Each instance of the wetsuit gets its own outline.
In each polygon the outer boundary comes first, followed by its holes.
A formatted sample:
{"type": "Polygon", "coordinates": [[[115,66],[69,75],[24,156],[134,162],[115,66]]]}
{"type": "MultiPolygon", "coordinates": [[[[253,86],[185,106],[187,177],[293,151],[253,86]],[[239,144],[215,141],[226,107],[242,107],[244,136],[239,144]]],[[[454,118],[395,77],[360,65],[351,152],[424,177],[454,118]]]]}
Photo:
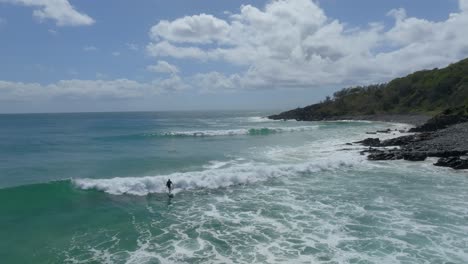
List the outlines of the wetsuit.
{"type": "Polygon", "coordinates": [[[171,192],[172,186],[172,181],[169,179],[166,184],[167,188],[168,188],[169,192],[171,192]]]}

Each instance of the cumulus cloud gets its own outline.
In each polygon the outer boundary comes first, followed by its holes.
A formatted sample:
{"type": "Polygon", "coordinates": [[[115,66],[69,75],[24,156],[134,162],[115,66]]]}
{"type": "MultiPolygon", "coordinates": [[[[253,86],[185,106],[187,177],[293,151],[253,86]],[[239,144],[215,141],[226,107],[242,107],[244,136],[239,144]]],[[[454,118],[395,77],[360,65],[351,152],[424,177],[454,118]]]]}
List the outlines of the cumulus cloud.
{"type": "Polygon", "coordinates": [[[208,43],[216,41],[221,41],[226,38],[226,35],[229,31],[229,26],[227,22],[211,15],[203,14],[199,14],[201,15],[189,16],[177,19],[171,22],[166,20],[161,21],[151,29],[150,35],[153,39],[157,40],[161,38],[174,42],[208,43]]]}
{"type": "Polygon", "coordinates": [[[139,82],[127,79],[105,80],[80,80],[76,79],[70,80],[62,80],[55,83],[44,85],[37,83],[9,82],[7,81],[0,81],[0,101],[24,100],[39,99],[67,98],[104,99],[123,99],[140,98],[155,95],[162,93],[181,90],[187,88],[187,86],[180,77],[174,75],[169,78],[156,80],[152,82],[146,83],[139,82]]]}
{"type": "Polygon", "coordinates": [[[126,45],[128,49],[133,51],[137,51],[139,50],[139,46],[137,44],[133,43],[127,43],[126,45]]]}
{"type": "Polygon", "coordinates": [[[158,73],[165,73],[174,74],[179,73],[179,71],[178,67],[169,63],[165,61],[159,60],[156,65],[151,65],[147,67],[147,70],[150,71],[158,73]]]}
{"type": "Polygon", "coordinates": [[[155,57],[169,57],[177,59],[191,59],[201,61],[213,61],[241,66],[244,70],[234,74],[225,74],[221,72],[198,73],[193,79],[203,87],[213,86],[213,89],[311,87],[327,85],[352,85],[386,81],[390,79],[416,70],[443,66],[468,56],[468,43],[466,39],[468,31],[468,0],[459,0],[460,12],[449,15],[446,20],[439,22],[412,17],[403,9],[390,10],[388,15],[394,17],[394,23],[387,29],[380,23],[369,23],[366,27],[355,28],[342,21],[328,17],[323,9],[312,0],[272,0],[262,8],[246,5],[241,6],[240,11],[224,20],[208,14],[187,16],[170,21],[164,20],[153,26],[150,31],[151,42],[147,46],[148,53],[155,57]]]}
{"type": "Polygon", "coordinates": [[[242,80],[239,76],[235,74],[228,76],[218,72],[211,72],[207,73],[201,73],[197,74],[192,77],[194,83],[200,91],[209,93],[223,91],[233,91],[238,88],[243,86],[242,80]]]}
{"type": "Polygon", "coordinates": [[[158,87],[161,91],[168,92],[176,92],[188,89],[191,87],[187,84],[185,82],[180,76],[173,74],[171,77],[163,79],[155,80],[154,83],[156,83],[158,87]]]}
{"type": "Polygon", "coordinates": [[[193,58],[203,60],[208,59],[208,54],[200,48],[194,47],[181,47],[175,46],[166,41],[162,41],[157,43],[150,43],[147,47],[149,54],[156,57],[163,57],[168,56],[166,57],[183,58],[193,58]]]}
{"type": "Polygon", "coordinates": [[[97,47],[90,45],[86,46],[84,46],[83,49],[84,51],[89,52],[97,51],[98,50],[97,47]]]}
{"type": "Polygon", "coordinates": [[[0,0],[2,2],[21,5],[30,7],[34,7],[33,16],[41,21],[48,19],[55,20],[58,26],[79,26],[90,25],[95,22],[92,18],[85,14],[79,12],[72,6],[68,0],[0,0]]]}

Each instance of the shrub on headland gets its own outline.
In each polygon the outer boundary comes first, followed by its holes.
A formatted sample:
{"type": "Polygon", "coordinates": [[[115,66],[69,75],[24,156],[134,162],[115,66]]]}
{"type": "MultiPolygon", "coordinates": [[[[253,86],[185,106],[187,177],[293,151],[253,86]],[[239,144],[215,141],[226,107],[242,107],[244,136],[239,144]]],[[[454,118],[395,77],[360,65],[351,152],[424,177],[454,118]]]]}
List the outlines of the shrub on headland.
{"type": "Polygon", "coordinates": [[[395,79],[385,84],[379,84],[347,88],[333,94],[333,98],[328,98],[320,103],[292,110],[269,117],[275,119],[318,120],[323,120],[341,116],[383,114],[404,114],[413,113],[450,116],[462,114],[468,116],[468,58],[445,68],[419,71],[404,77],[395,79]],[[451,114],[444,114],[444,111],[452,111],[451,114]]]}

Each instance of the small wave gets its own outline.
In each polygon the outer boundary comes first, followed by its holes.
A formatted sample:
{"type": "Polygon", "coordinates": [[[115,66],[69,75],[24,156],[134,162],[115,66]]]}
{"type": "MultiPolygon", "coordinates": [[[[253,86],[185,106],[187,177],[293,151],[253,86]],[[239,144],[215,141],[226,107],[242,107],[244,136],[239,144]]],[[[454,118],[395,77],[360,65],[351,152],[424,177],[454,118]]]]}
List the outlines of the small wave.
{"type": "Polygon", "coordinates": [[[198,137],[219,136],[227,136],[242,135],[246,135],[250,132],[249,131],[248,129],[233,129],[229,130],[211,130],[189,131],[180,131],[168,132],[160,134],[151,134],[154,136],[171,136],[178,137],[176,136],[183,137],[198,137]]]}
{"type": "Polygon", "coordinates": [[[271,123],[278,122],[278,120],[269,119],[268,117],[262,116],[244,116],[242,117],[233,117],[225,119],[225,120],[229,120],[230,122],[241,123],[271,123]]]}
{"type": "Polygon", "coordinates": [[[341,161],[335,162],[297,164],[285,165],[268,165],[263,163],[253,162],[239,164],[226,168],[220,168],[208,169],[201,171],[186,172],[155,176],[102,179],[76,179],[72,180],[76,187],[86,190],[93,189],[116,195],[126,194],[143,196],[152,193],[162,193],[166,192],[165,184],[168,178],[174,183],[175,188],[175,192],[197,189],[215,189],[237,185],[248,184],[264,181],[272,178],[287,177],[303,174],[308,174],[324,170],[331,170],[346,166],[353,166],[349,162],[341,161]]]}
{"type": "Polygon", "coordinates": [[[219,161],[217,160],[211,161],[207,164],[202,167],[205,169],[217,169],[233,165],[240,163],[238,162],[242,162],[245,160],[242,158],[238,158],[234,160],[224,161],[219,161]]]}
{"type": "Polygon", "coordinates": [[[248,116],[246,117],[236,117],[220,118],[198,119],[195,120],[199,122],[211,126],[219,127],[217,126],[226,126],[230,124],[236,124],[257,123],[271,123],[278,122],[278,120],[273,120],[266,117],[258,116],[248,116]]]}
{"type": "Polygon", "coordinates": [[[319,126],[310,126],[288,127],[276,127],[254,128],[249,129],[245,128],[240,129],[220,130],[211,130],[189,131],[178,131],[168,132],[160,134],[151,134],[151,136],[171,136],[178,137],[199,137],[222,136],[250,135],[266,135],[279,133],[296,132],[302,132],[315,130],[319,128],[319,126]]]}
{"type": "Polygon", "coordinates": [[[355,119],[356,120],[351,119],[344,119],[340,120],[336,120],[324,121],[322,122],[337,123],[362,123],[371,124],[376,122],[374,121],[367,120],[363,120],[355,119]]]}
{"type": "Polygon", "coordinates": [[[273,120],[266,117],[256,116],[252,116],[254,117],[248,117],[246,118],[248,122],[256,123],[271,122],[277,122],[277,120],[273,120]]]}

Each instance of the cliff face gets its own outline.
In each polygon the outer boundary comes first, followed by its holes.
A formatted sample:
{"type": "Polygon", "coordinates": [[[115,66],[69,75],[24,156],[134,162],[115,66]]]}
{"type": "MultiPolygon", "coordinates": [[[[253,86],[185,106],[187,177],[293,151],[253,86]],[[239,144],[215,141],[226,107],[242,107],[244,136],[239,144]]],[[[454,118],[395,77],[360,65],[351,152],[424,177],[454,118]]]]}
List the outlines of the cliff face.
{"type": "Polygon", "coordinates": [[[458,109],[468,107],[468,58],[449,66],[443,69],[438,69],[419,71],[402,78],[397,78],[386,84],[382,84],[348,88],[342,90],[334,94],[333,98],[328,98],[323,102],[305,107],[284,112],[277,115],[270,116],[271,119],[292,119],[306,121],[329,120],[338,119],[344,116],[349,116],[384,114],[406,114],[410,113],[427,114],[437,114],[449,109],[458,109]]]}

